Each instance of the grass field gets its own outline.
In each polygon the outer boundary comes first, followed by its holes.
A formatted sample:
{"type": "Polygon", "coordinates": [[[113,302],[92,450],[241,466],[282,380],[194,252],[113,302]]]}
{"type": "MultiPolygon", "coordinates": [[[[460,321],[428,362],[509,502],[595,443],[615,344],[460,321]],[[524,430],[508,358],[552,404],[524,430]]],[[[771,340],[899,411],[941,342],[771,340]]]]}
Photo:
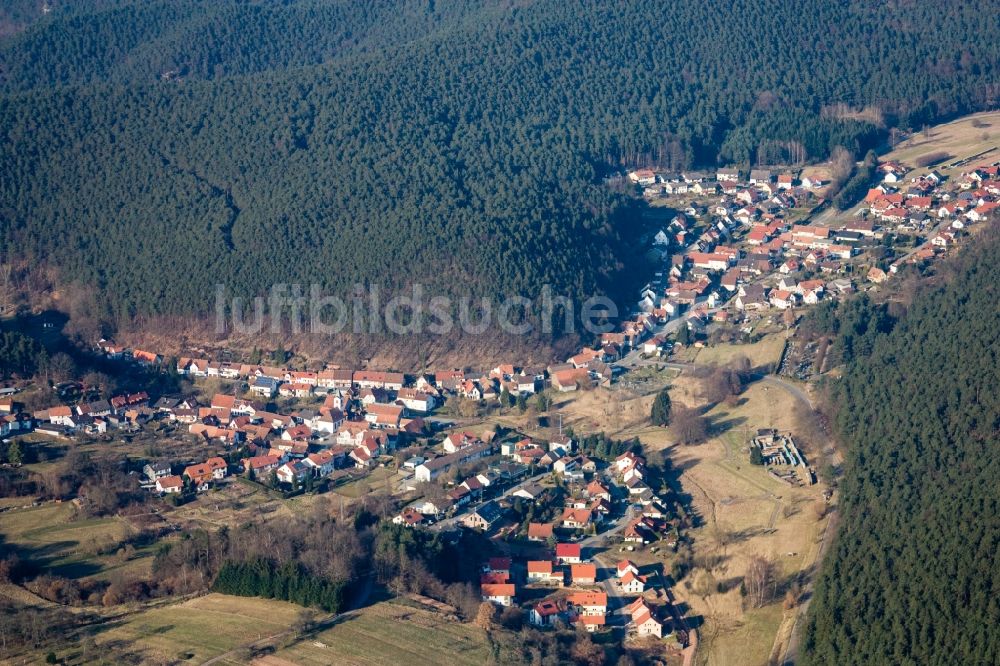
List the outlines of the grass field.
{"type": "Polygon", "coordinates": [[[746,356],[754,368],[778,363],[783,349],[786,337],[785,333],[768,334],[760,340],[752,344],[718,344],[694,350],[693,362],[700,364],[712,364],[723,365],[740,356],[746,356]]]}
{"type": "Polygon", "coordinates": [[[487,661],[489,652],[483,631],[470,624],[448,621],[436,613],[392,602],[381,602],[343,619],[339,624],[275,653],[277,659],[301,665],[343,664],[396,666],[402,664],[481,664],[487,661]]]}
{"type": "Polygon", "coordinates": [[[15,547],[22,557],[43,565],[50,573],[70,578],[104,577],[124,567],[134,568],[148,566],[141,552],[138,557],[126,563],[117,560],[114,554],[97,555],[98,549],[120,541],[128,535],[130,528],[124,521],[117,518],[71,520],[74,510],[71,504],[48,503],[31,509],[17,509],[0,513],[0,531],[6,543],[15,547]]]}
{"type": "MultiPolygon", "coordinates": [[[[823,525],[812,510],[822,491],[820,486],[793,488],[773,478],[763,468],[750,465],[746,448],[748,433],[759,427],[772,427],[787,431],[794,430],[794,410],[802,408],[789,391],[758,381],[746,389],[735,406],[718,405],[706,414],[716,429],[716,437],[701,445],[686,447],[673,445],[668,430],[643,425],[621,435],[638,436],[648,448],[668,448],[673,465],[683,470],[679,482],[701,524],[689,533],[693,537],[695,569],[673,589],[679,600],[689,605],[691,615],[704,618],[698,655],[700,664],[766,664],[785,615],[778,600],[762,609],[744,611],[738,585],[752,556],[764,555],[774,563],[778,582],[786,583],[813,565],[823,525]]],[[[699,380],[683,375],[670,383],[673,402],[694,405],[701,404],[699,380]]],[[[783,336],[770,336],[759,343],[754,355],[763,360],[765,353],[779,353],[783,336]]],[[[639,564],[665,562],[669,571],[670,556],[646,551],[633,554],[639,564]]],[[[739,353],[744,347],[734,346],[719,349],[719,362],[728,361],[730,352],[739,353]]]]}
{"type": "Polygon", "coordinates": [[[380,467],[375,467],[370,474],[363,478],[349,482],[335,488],[334,492],[347,498],[356,499],[368,493],[389,488],[390,492],[395,490],[403,476],[393,469],[380,467]]]}
{"type": "Polygon", "coordinates": [[[145,663],[164,663],[180,661],[200,663],[247,643],[279,633],[289,628],[302,610],[293,604],[277,601],[210,594],[178,604],[151,609],[130,616],[118,624],[99,631],[95,638],[98,646],[138,654],[145,663]]]}
{"type": "MultiPolygon", "coordinates": [[[[947,175],[957,175],[964,169],[960,167],[949,171],[946,167],[956,161],[965,159],[986,151],[991,151],[977,159],[976,163],[989,163],[1000,159],[1000,111],[970,115],[952,122],[930,128],[926,134],[922,132],[913,135],[881,159],[886,160],[897,160],[912,167],[916,167],[916,161],[922,156],[941,151],[948,154],[949,158],[936,167],[947,175]]],[[[919,169],[906,177],[916,176],[929,170],[925,168],[919,169]]]]}

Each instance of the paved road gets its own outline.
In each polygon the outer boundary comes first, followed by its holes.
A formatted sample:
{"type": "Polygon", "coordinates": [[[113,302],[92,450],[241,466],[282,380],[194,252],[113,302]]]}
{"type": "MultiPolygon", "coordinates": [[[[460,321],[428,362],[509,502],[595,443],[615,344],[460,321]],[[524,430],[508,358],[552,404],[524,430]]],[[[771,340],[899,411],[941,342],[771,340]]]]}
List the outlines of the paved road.
{"type": "MultiPolygon", "coordinates": [[[[485,502],[477,502],[471,503],[461,512],[452,517],[441,520],[431,526],[431,529],[439,530],[452,526],[471,513],[474,508],[485,502]]],[[[537,474],[524,479],[504,490],[501,494],[486,501],[496,501],[507,497],[524,485],[528,483],[535,482],[542,478],[551,474],[550,470],[543,470],[537,474]]]]}
{"type": "Polygon", "coordinates": [[[775,375],[761,375],[754,378],[759,378],[765,383],[779,387],[788,392],[799,401],[806,404],[810,409],[814,409],[814,404],[809,396],[800,386],[795,383],[775,375]]]}
{"type": "MultiPolygon", "coordinates": [[[[597,566],[597,575],[608,597],[608,606],[607,621],[610,626],[624,626],[628,624],[629,617],[618,612],[625,604],[624,595],[617,583],[617,563],[610,561],[606,552],[593,555],[592,559],[597,566]]],[[[585,538],[580,543],[583,549],[594,549],[600,547],[605,538],[614,536],[622,532],[635,515],[630,505],[613,526],[602,533],[585,538]]]]}

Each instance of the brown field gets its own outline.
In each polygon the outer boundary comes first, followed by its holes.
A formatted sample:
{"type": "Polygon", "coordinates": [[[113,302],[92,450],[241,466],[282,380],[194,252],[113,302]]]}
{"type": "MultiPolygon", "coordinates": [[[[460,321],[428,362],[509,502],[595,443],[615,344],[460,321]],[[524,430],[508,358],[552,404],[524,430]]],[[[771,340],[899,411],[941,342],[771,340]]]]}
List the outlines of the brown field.
{"type": "MultiPolygon", "coordinates": [[[[186,528],[216,528],[226,525],[238,524],[276,515],[285,515],[289,513],[285,503],[271,497],[264,490],[249,484],[240,483],[232,477],[223,485],[211,490],[189,503],[166,512],[165,516],[170,522],[181,525],[186,528]]],[[[164,504],[165,509],[169,506],[164,504]]]]}
{"type": "Polygon", "coordinates": [[[779,361],[787,335],[783,332],[767,335],[757,342],[752,344],[719,344],[697,349],[693,359],[694,363],[723,365],[740,356],[744,356],[749,359],[753,367],[760,367],[770,364],[775,364],[779,361]]]}
{"type": "Polygon", "coordinates": [[[289,628],[302,610],[293,604],[277,601],[210,594],[181,603],[149,609],[126,617],[121,623],[99,631],[96,636],[97,647],[136,654],[146,663],[174,663],[178,661],[200,663],[247,643],[279,633],[289,628]]]}
{"type": "MultiPolygon", "coordinates": [[[[750,433],[763,426],[792,431],[795,410],[802,407],[785,388],[758,382],[747,388],[736,406],[719,405],[707,413],[717,435],[703,445],[687,447],[673,445],[667,429],[649,427],[647,420],[634,428],[620,431],[619,436],[638,436],[649,449],[668,449],[673,464],[683,470],[679,480],[681,492],[689,496],[691,508],[700,519],[701,525],[691,531],[695,567],[674,589],[679,601],[688,604],[690,615],[704,618],[697,658],[698,664],[767,664],[780,631],[783,641],[793,613],[782,611],[780,591],[776,600],[762,609],[744,610],[739,586],[750,558],[759,554],[773,561],[780,589],[814,565],[825,521],[818,521],[813,509],[822,492],[822,486],[792,487],[773,478],[762,468],[750,465],[746,444],[750,433]]],[[[693,406],[702,404],[699,380],[683,375],[670,382],[672,402],[693,406]]],[[[780,353],[783,336],[769,336],[750,351],[762,363],[780,353]]],[[[640,550],[629,555],[641,564],[663,562],[669,572],[673,554],[640,550]]],[[[718,362],[728,361],[731,354],[747,353],[747,346],[722,346],[716,349],[718,362]]],[[[575,412],[584,401],[575,401],[567,408],[575,412]]],[[[648,412],[648,398],[643,402],[648,412]]]]}
{"type": "Polygon", "coordinates": [[[401,664],[483,664],[489,659],[489,651],[484,632],[473,625],[449,620],[434,612],[394,602],[381,602],[343,618],[333,627],[277,651],[274,655],[280,662],[267,661],[263,663],[293,663],[301,666],[329,664],[378,665],[394,666],[401,664]]]}
{"type": "Polygon", "coordinates": [[[37,507],[26,509],[16,509],[0,513],[0,532],[7,544],[16,548],[22,557],[42,564],[49,573],[70,578],[96,578],[105,579],[117,572],[130,571],[146,571],[151,562],[152,551],[139,551],[133,559],[124,562],[115,555],[114,549],[106,555],[97,552],[117,544],[133,530],[125,520],[116,518],[74,519],[74,507],[68,503],[47,503],[37,507]]]}
{"type": "Polygon", "coordinates": [[[813,565],[824,524],[817,520],[812,508],[822,493],[821,486],[794,488],[772,478],[761,468],[750,466],[745,448],[748,433],[761,426],[791,430],[796,402],[785,390],[757,383],[744,393],[744,403],[734,408],[719,407],[708,414],[716,422],[731,422],[730,429],[703,446],[671,448],[673,461],[685,468],[680,481],[683,490],[691,495],[693,507],[704,523],[693,531],[696,571],[679,584],[676,593],[691,606],[692,612],[706,619],[699,655],[699,663],[724,664],[766,664],[784,615],[779,600],[762,609],[744,613],[738,587],[750,557],[757,555],[768,557],[775,565],[779,584],[785,584],[813,565]],[[734,588],[721,593],[710,582],[736,581],[734,588]]]}
{"type": "MultiPolygon", "coordinates": [[[[1000,159],[1000,112],[990,112],[966,116],[955,121],[930,128],[926,135],[922,132],[916,133],[882,158],[886,160],[898,160],[913,167],[918,158],[931,153],[942,151],[952,156],[937,167],[947,175],[956,176],[963,171],[962,167],[949,170],[944,167],[953,162],[973,156],[988,150],[992,151],[976,160],[977,164],[981,162],[988,163],[1000,159]],[[986,125],[983,127],[975,127],[976,124],[986,125]]],[[[918,169],[907,177],[925,173],[928,169],[918,169]]]]}

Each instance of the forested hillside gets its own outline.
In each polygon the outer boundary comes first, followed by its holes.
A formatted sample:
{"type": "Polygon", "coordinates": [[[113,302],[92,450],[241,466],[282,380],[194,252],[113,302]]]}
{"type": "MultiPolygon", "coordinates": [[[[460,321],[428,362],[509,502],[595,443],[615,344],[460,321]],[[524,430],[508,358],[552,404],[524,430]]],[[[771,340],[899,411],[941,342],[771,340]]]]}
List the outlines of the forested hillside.
{"type": "Polygon", "coordinates": [[[144,2],[125,0],[86,0],[57,6],[47,20],[0,47],[4,87],[9,90],[104,81],[149,82],[168,74],[207,79],[308,65],[316,65],[354,53],[391,47],[428,35],[438,29],[455,29],[469,16],[479,20],[501,10],[503,2],[488,3],[481,0],[458,0],[440,3],[375,0],[360,3],[349,0],[301,0],[290,2],[223,0],[167,0],[144,2]]]}
{"type": "Polygon", "coordinates": [[[1000,664],[1000,521],[1000,336],[1000,310],[997,306],[1000,242],[995,224],[981,247],[971,248],[956,260],[949,282],[917,297],[906,316],[894,324],[883,306],[852,306],[841,332],[842,340],[850,339],[846,374],[836,387],[837,425],[847,447],[845,480],[842,486],[840,532],[823,568],[805,635],[806,664],[1000,664]]]}
{"type": "Polygon", "coordinates": [[[909,126],[996,104],[1000,44],[993,38],[1000,19],[966,3],[839,3],[736,0],[728,3],[564,2],[475,3],[411,2],[121,2],[55,12],[1,46],[5,92],[0,105],[0,171],[18,176],[0,181],[4,252],[43,260],[59,268],[63,280],[99,285],[107,296],[107,319],[125,323],[136,314],[207,312],[216,282],[226,282],[231,293],[258,294],[275,282],[316,282],[341,293],[356,283],[381,285],[389,291],[420,281],[432,290],[465,295],[536,294],[543,283],[578,300],[599,291],[621,298],[643,277],[626,198],[599,185],[608,166],[656,161],[673,168],[732,161],[780,160],[795,152],[822,159],[838,144],[858,153],[878,142],[882,127],[831,109],[831,105],[878,106],[884,121],[909,126]]]}

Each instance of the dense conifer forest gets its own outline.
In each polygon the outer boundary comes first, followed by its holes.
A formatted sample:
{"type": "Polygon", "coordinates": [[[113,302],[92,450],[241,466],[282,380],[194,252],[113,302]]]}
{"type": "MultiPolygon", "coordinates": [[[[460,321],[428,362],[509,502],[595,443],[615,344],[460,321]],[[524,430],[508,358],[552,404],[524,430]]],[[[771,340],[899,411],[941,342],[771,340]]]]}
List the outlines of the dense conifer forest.
{"type": "Polygon", "coordinates": [[[662,4],[642,2],[435,2],[308,0],[283,2],[97,0],[63,4],[0,43],[0,171],[11,176],[0,179],[0,253],[57,267],[61,280],[99,287],[108,322],[129,323],[136,315],[209,313],[216,283],[224,282],[235,295],[258,295],[273,283],[314,283],[343,294],[360,282],[395,291],[419,281],[435,292],[476,296],[535,295],[544,283],[578,300],[600,291],[631,302],[635,281],[644,278],[631,199],[602,186],[601,177],[611,166],[657,163],[668,167],[824,158],[841,145],[859,157],[878,143],[887,124],[911,127],[997,104],[998,18],[972,3],[895,2],[788,3],[777,0],[662,4]]]}
{"type": "Polygon", "coordinates": [[[822,571],[805,636],[806,664],[1000,664],[1000,521],[1000,429],[1000,337],[1000,311],[996,303],[1000,271],[995,258],[1000,250],[996,224],[977,239],[983,245],[969,248],[945,267],[945,283],[918,294],[906,313],[859,299],[844,305],[835,321],[847,370],[833,391],[837,427],[846,447],[846,467],[842,486],[840,531],[822,571]]]}

